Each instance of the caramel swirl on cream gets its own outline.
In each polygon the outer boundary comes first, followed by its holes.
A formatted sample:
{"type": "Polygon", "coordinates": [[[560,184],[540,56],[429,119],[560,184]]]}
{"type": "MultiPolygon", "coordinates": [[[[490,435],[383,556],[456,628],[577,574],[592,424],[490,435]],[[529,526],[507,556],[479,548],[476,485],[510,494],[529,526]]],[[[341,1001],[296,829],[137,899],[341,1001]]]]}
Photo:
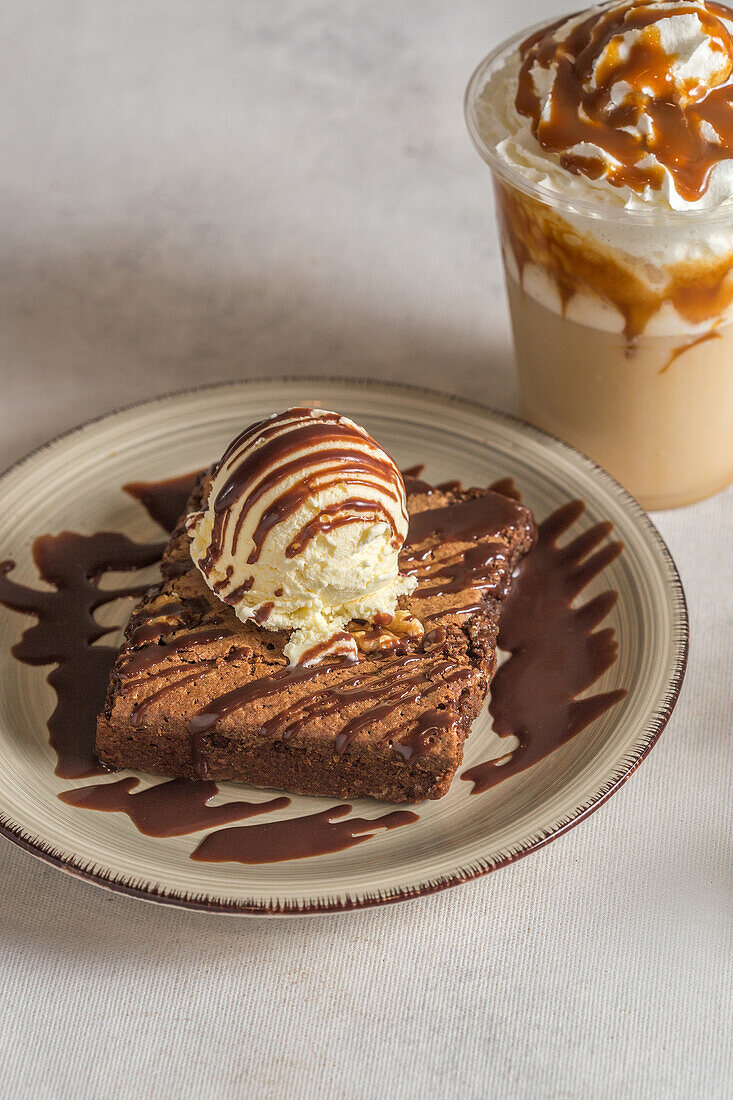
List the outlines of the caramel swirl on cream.
{"type": "Polygon", "coordinates": [[[523,43],[515,104],[517,112],[530,120],[534,136],[544,152],[555,155],[566,171],[641,193],[661,191],[667,183],[686,204],[696,204],[707,191],[714,166],[733,157],[733,11],[720,4],[698,0],[667,2],[656,0],[626,0],[595,8],[542,29],[523,43]]]}

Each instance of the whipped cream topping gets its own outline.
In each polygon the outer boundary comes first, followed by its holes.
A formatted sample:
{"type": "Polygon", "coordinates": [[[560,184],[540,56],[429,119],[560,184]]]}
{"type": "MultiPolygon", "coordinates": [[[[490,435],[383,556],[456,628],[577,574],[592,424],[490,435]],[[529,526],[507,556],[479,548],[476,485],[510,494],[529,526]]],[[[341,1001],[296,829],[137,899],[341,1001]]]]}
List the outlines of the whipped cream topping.
{"type": "Polygon", "coordinates": [[[506,57],[485,86],[474,108],[482,136],[502,160],[536,183],[568,196],[595,198],[615,206],[679,210],[711,209],[733,202],[733,12],[725,6],[703,0],[614,0],[542,29],[506,57]]]}

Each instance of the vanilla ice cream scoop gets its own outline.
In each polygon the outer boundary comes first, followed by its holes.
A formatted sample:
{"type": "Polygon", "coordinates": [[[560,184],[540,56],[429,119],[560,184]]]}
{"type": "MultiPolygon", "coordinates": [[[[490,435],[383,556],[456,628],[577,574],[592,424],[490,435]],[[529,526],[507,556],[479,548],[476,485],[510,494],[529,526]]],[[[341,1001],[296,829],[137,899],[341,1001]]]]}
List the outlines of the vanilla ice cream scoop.
{"type": "Polygon", "coordinates": [[[404,483],[395,463],[363,428],[335,412],[306,408],[292,408],[249,426],[230,444],[215,470],[205,509],[188,517],[192,559],[213,592],[233,609],[242,621],[252,620],[268,630],[293,632],[284,651],[291,664],[311,664],[334,654],[356,657],[356,641],[343,627],[352,619],[372,621],[377,616],[394,615],[397,599],[413,590],[417,580],[399,574],[398,555],[407,534],[408,520],[404,483]]]}

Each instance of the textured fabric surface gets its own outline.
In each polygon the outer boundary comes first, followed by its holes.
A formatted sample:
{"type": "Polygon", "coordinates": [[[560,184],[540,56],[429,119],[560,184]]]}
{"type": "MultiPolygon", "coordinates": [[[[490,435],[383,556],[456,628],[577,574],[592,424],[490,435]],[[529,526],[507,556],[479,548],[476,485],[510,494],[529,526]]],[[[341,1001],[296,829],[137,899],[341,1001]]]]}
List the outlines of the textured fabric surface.
{"type": "MultiPolygon", "coordinates": [[[[2,6],[2,153],[0,308],[4,395],[0,408],[0,461],[6,464],[55,433],[119,404],[202,381],[277,373],[321,372],[390,378],[442,387],[512,410],[515,399],[508,326],[487,171],[470,146],[461,115],[463,86],[478,58],[505,34],[565,7],[564,1],[443,0],[284,0],[276,5],[239,0],[79,3],[31,0],[2,6]]],[[[0,845],[0,1095],[11,1097],[363,1097],[720,1098],[731,1095],[731,683],[733,494],[657,519],[687,585],[693,636],[688,677],[674,718],[646,764],[608,804],[573,832],[506,871],[439,896],[369,912],[294,921],[238,920],[172,911],[118,897],[66,877],[5,842],[0,845]]]]}

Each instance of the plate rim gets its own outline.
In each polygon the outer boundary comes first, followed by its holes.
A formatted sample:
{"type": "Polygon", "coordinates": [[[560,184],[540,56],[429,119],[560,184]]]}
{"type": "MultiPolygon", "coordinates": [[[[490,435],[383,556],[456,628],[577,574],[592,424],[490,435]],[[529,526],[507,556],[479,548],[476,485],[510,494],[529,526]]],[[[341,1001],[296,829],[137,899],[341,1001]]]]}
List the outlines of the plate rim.
{"type": "Polygon", "coordinates": [[[267,917],[307,916],[346,912],[411,900],[473,881],[510,865],[568,832],[602,806],[634,773],[658,741],[677,703],[686,671],[689,648],[689,615],[686,597],[677,566],[666,543],[650,516],[624,487],[599,464],[572,445],[516,415],[495,408],[483,402],[436,389],[404,382],[337,375],[308,374],[259,376],[218,381],[170,391],[113,408],[60,433],[36,447],[0,472],[0,491],[6,478],[48,449],[94,425],[139,408],[215,390],[261,384],[334,384],[374,390],[402,391],[444,401],[483,413],[517,428],[540,441],[566,451],[589,467],[645,528],[666,568],[672,597],[674,664],[661,705],[653,712],[640,731],[641,746],[625,757],[609,779],[585,802],[557,825],[530,838],[516,850],[507,852],[492,862],[488,857],[478,856],[478,868],[462,867],[416,887],[396,888],[354,897],[347,895],[304,902],[288,901],[223,900],[160,889],[153,882],[140,887],[90,868],[88,863],[61,855],[37,837],[28,837],[24,828],[0,811],[0,834],[28,853],[78,879],[95,884],[111,892],[156,904],[221,915],[267,917]]]}

